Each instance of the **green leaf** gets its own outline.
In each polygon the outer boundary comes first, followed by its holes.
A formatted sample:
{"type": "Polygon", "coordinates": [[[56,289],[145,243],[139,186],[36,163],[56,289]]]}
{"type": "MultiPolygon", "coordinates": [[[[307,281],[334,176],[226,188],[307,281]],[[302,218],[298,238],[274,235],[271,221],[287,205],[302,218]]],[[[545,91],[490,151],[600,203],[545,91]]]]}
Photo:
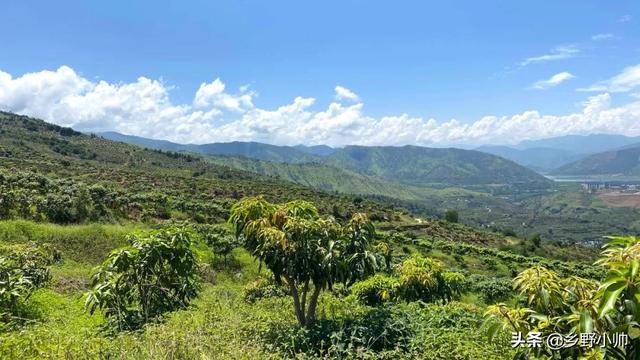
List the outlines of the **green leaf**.
{"type": "Polygon", "coordinates": [[[503,325],[499,322],[496,322],[490,326],[487,332],[489,340],[490,341],[492,341],[502,326],[503,325]]]}
{"type": "Polygon", "coordinates": [[[618,282],[609,285],[605,290],[602,296],[600,306],[598,310],[598,315],[600,319],[607,313],[614,308],[619,296],[622,292],[627,286],[626,282],[618,282]]]}
{"type": "Polygon", "coordinates": [[[580,315],[580,322],[579,327],[580,333],[592,333],[593,331],[593,320],[590,313],[588,311],[584,310],[583,310],[580,315]]]}

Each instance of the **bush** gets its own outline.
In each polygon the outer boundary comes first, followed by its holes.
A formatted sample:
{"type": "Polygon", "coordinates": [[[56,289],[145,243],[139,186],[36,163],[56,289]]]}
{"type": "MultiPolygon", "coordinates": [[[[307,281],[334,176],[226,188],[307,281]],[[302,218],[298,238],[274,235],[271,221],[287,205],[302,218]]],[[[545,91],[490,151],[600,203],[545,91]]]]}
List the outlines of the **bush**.
{"type": "Polygon", "coordinates": [[[400,264],[397,268],[397,273],[399,274],[400,292],[403,298],[409,301],[415,301],[419,300],[429,302],[440,300],[444,302],[449,301],[460,294],[465,277],[461,274],[452,272],[444,272],[444,266],[440,261],[428,258],[423,258],[419,256],[412,256],[400,264]]]}
{"type": "Polygon", "coordinates": [[[517,237],[516,231],[510,228],[507,228],[502,231],[502,232],[504,236],[513,237],[517,237]]]}
{"type": "Polygon", "coordinates": [[[469,278],[467,286],[469,290],[478,293],[486,304],[492,304],[504,301],[510,298],[514,293],[511,283],[511,280],[506,278],[490,278],[478,275],[473,275],[469,278]]]}
{"type": "Polygon", "coordinates": [[[360,302],[366,305],[375,306],[382,304],[384,302],[395,300],[398,295],[400,284],[398,279],[384,274],[378,274],[368,279],[355,283],[351,288],[351,294],[360,302]]]}
{"type": "Polygon", "coordinates": [[[112,252],[99,268],[92,280],[92,290],[88,293],[86,304],[91,313],[98,309],[102,309],[105,315],[120,329],[133,329],[167,312],[186,307],[197,294],[199,289],[196,260],[191,248],[191,236],[184,228],[170,227],[165,229],[153,232],[146,236],[132,235],[127,238],[131,245],[112,252]]]}
{"type": "Polygon", "coordinates": [[[48,267],[58,258],[57,253],[52,251],[47,246],[39,247],[31,244],[29,245],[17,245],[0,248],[0,310],[5,318],[15,314],[18,306],[21,301],[27,300],[36,289],[44,287],[49,281],[51,277],[50,272],[48,267]]]}
{"type": "Polygon", "coordinates": [[[409,326],[411,321],[409,313],[400,308],[392,307],[376,307],[359,316],[333,320],[320,320],[307,327],[287,326],[280,326],[272,327],[266,335],[269,343],[266,347],[280,352],[289,357],[298,357],[303,354],[328,358],[377,358],[382,352],[395,353],[401,353],[414,335],[409,326]]]}
{"type": "Polygon", "coordinates": [[[259,278],[254,281],[246,285],[244,289],[244,300],[249,303],[253,303],[258,300],[264,298],[276,297],[280,297],[287,296],[288,294],[285,288],[276,284],[273,280],[263,278],[259,278]]]}
{"type": "Polygon", "coordinates": [[[202,238],[213,250],[214,255],[221,256],[226,260],[228,256],[232,251],[234,249],[240,246],[240,243],[227,228],[221,225],[214,225],[203,224],[199,225],[195,225],[195,229],[202,238]]]}
{"type": "Polygon", "coordinates": [[[455,223],[457,223],[459,220],[459,214],[457,211],[453,210],[447,210],[445,213],[444,219],[448,222],[455,223]]]}

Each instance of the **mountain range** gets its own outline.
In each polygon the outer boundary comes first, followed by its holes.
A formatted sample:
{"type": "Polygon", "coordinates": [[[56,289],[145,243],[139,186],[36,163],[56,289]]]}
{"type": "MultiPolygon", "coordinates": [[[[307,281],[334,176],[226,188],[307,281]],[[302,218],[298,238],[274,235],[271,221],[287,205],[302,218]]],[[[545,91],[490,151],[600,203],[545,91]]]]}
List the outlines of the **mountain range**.
{"type": "MultiPolygon", "coordinates": [[[[523,184],[534,186],[548,186],[550,182],[542,176],[512,161],[494,155],[472,150],[465,150],[453,148],[430,148],[414,146],[393,147],[389,146],[368,147],[362,146],[349,146],[334,149],[326,146],[280,146],[251,142],[216,143],[199,145],[185,145],[113,133],[99,133],[103,137],[113,140],[136,144],[151,148],[174,151],[189,151],[214,156],[238,156],[256,160],[293,164],[299,164],[298,171],[305,166],[313,166],[315,172],[349,172],[381,181],[392,182],[416,186],[462,186],[500,184],[504,185],[523,184]],[[319,163],[325,167],[317,167],[319,163]]],[[[227,160],[228,166],[238,166],[245,169],[249,166],[247,162],[227,160]]],[[[273,164],[259,166],[255,163],[250,166],[255,171],[260,172],[267,168],[278,166],[273,164]]],[[[296,178],[297,182],[305,183],[306,179],[296,178]]],[[[217,164],[225,161],[217,158],[217,164]]],[[[301,173],[309,174],[309,170],[301,173]]]]}
{"type": "MultiPolygon", "coordinates": [[[[584,167],[582,165],[570,166],[568,164],[590,157],[590,155],[622,149],[626,147],[635,147],[640,146],[640,137],[629,137],[621,135],[597,134],[590,135],[571,135],[538,140],[528,140],[513,146],[480,146],[477,150],[496,155],[509,159],[538,172],[551,174],[564,173],[584,167]]],[[[589,172],[583,168],[579,172],[571,175],[584,175],[589,172]]],[[[606,159],[606,156],[599,159],[606,159]]]]}
{"type": "MultiPolygon", "coordinates": [[[[527,232],[538,232],[559,241],[581,241],[585,239],[598,239],[607,233],[629,233],[638,217],[634,209],[610,208],[596,197],[583,192],[576,186],[556,186],[550,181],[534,172],[503,158],[475,151],[452,149],[435,149],[415,147],[348,147],[337,149],[298,147],[299,158],[312,158],[311,162],[285,162],[254,159],[246,156],[197,154],[154,149],[108,140],[100,136],[82,133],[23,116],[0,112],[0,158],[6,170],[49,174],[69,183],[66,190],[74,191],[73,183],[95,183],[126,188],[136,196],[134,202],[152,200],[161,204],[164,196],[174,197],[172,204],[178,204],[180,216],[187,216],[196,204],[186,201],[184,194],[196,195],[213,216],[224,216],[223,208],[241,197],[262,194],[271,201],[285,201],[302,197],[319,204],[323,211],[344,214],[365,209],[377,218],[387,219],[404,214],[421,217],[442,216],[446,210],[455,209],[464,223],[489,229],[519,229],[526,224],[527,232]]],[[[255,143],[234,147],[251,154],[262,149],[271,149],[267,156],[279,156],[289,148],[255,143]]],[[[160,209],[141,213],[132,207],[133,216],[166,216],[160,209]]]]}

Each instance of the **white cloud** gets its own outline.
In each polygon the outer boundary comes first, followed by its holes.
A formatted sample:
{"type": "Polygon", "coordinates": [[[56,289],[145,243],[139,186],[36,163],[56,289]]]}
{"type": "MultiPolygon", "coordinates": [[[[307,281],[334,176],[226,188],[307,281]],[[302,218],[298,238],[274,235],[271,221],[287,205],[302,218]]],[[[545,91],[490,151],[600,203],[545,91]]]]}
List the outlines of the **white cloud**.
{"type": "Polygon", "coordinates": [[[575,45],[558,45],[548,53],[543,55],[528,58],[522,61],[519,66],[523,67],[534,63],[559,60],[575,57],[580,53],[580,49],[575,45]]]}
{"type": "Polygon", "coordinates": [[[346,88],[341,86],[336,86],[334,90],[335,90],[335,98],[338,100],[347,100],[355,102],[361,101],[360,100],[357,94],[346,88]]]}
{"type": "Polygon", "coordinates": [[[621,17],[618,20],[619,23],[624,23],[628,22],[632,20],[632,16],[630,15],[625,15],[621,17]]]}
{"type": "Polygon", "coordinates": [[[241,111],[244,109],[249,109],[253,107],[252,98],[254,93],[249,91],[248,87],[244,86],[240,88],[240,94],[234,96],[225,93],[225,84],[217,77],[212,83],[202,83],[196,93],[193,104],[196,107],[201,108],[214,106],[220,108],[236,111],[241,111]]]}
{"type": "Polygon", "coordinates": [[[607,80],[601,81],[594,84],[589,87],[578,89],[580,91],[601,92],[605,91],[610,92],[628,92],[640,86],[640,63],[626,68],[619,74],[607,80]]]}
{"type": "Polygon", "coordinates": [[[576,77],[568,72],[562,72],[554,75],[550,79],[542,80],[538,81],[532,85],[532,88],[537,89],[545,89],[556,86],[565,81],[576,77]]]}
{"type": "Polygon", "coordinates": [[[607,33],[600,33],[602,34],[597,34],[591,37],[592,40],[597,41],[607,40],[608,39],[613,38],[613,34],[607,33]]]}
{"type": "Polygon", "coordinates": [[[163,82],[141,77],[130,83],[91,82],[66,66],[55,71],[43,71],[14,78],[8,73],[0,72],[0,108],[41,118],[51,122],[85,131],[97,131],[112,130],[124,133],[185,143],[200,143],[237,140],[242,141],[252,140],[277,144],[325,144],[337,146],[350,144],[373,145],[397,145],[412,144],[428,146],[442,146],[456,144],[516,143],[523,140],[570,134],[609,133],[640,135],[640,100],[616,107],[611,107],[611,95],[604,93],[588,98],[580,112],[564,115],[545,115],[533,110],[509,116],[486,116],[468,124],[455,120],[441,121],[404,114],[380,117],[366,116],[363,103],[345,105],[335,101],[323,109],[316,110],[316,99],[307,97],[297,97],[291,103],[272,109],[263,109],[253,105],[252,94],[245,89],[234,95],[227,93],[223,82],[219,79],[201,85],[190,104],[175,104],[170,99],[168,87],[163,82]]]}

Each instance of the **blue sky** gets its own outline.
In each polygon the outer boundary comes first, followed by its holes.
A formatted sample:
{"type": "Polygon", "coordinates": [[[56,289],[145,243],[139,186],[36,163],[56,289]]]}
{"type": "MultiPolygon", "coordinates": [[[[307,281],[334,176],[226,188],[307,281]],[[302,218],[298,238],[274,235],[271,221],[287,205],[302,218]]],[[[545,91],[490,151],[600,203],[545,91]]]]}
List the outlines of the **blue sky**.
{"type": "MultiPolygon", "coordinates": [[[[173,105],[191,104],[198,87],[220,77],[231,96],[250,91],[252,108],[272,110],[291,103],[297,96],[316,99],[307,111],[326,111],[335,98],[334,89],[338,84],[357,94],[361,113],[376,119],[407,114],[411,117],[447,122],[453,119],[469,125],[485,116],[513,116],[529,110],[559,116],[582,112],[587,98],[610,91],[606,86],[596,91],[593,85],[605,82],[640,62],[640,6],[637,1],[585,0],[542,1],[403,1],[393,2],[347,1],[298,2],[290,1],[233,1],[135,1],[16,1],[3,4],[3,20],[0,24],[0,69],[15,79],[27,74],[68,66],[79,77],[95,84],[101,79],[115,86],[137,82],[139,77],[161,81],[173,105]]],[[[609,95],[609,107],[623,106],[634,101],[635,84],[630,89],[609,95]]],[[[21,108],[5,99],[3,108],[50,117],[50,121],[66,123],[51,114],[29,107],[21,108]]],[[[189,135],[152,134],[121,125],[128,119],[122,119],[113,129],[186,141],[189,135]]],[[[67,123],[82,128],[108,126],[95,119],[67,123]]],[[[230,123],[250,110],[220,115],[219,124],[230,123]]],[[[262,140],[274,142],[279,139],[266,137],[262,140]]],[[[219,140],[230,140],[231,132],[219,140]]],[[[212,135],[201,140],[219,139],[212,135]]]]}

